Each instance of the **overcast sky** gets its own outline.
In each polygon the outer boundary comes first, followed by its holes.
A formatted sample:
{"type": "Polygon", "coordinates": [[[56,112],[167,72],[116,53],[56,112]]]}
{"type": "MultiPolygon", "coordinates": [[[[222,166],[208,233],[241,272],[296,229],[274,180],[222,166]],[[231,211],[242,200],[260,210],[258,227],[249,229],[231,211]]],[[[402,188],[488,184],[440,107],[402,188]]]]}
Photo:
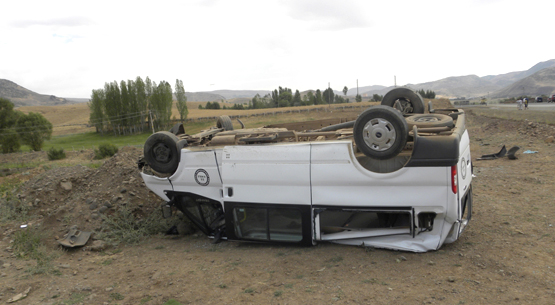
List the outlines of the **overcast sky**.
{"type": "Polygon", "coordinates": [[[552,28],[555,1],[517,0],[416,1],[372,0],[273,0],[103,1],[3,0],[0,24],[0,76],[38,93],[62,97],[89,98],[93,89],[103,88],[105,82],[149,77],[158,83],[164,79],[174,87],[176,78],[182,80],[186,91],[209,91],[223,89],[246,90],[272,90],[280,86],[302,91],[310,89],[325,89],[329,83],[333,89],[355,88],[357,79],[359,86],[380,85],[391,86],[396,75],[397,85],[438,80],[446,77],[475,74],[481,76],[527,70],[537,63],[555,58],[555,45],[552,28]]]}

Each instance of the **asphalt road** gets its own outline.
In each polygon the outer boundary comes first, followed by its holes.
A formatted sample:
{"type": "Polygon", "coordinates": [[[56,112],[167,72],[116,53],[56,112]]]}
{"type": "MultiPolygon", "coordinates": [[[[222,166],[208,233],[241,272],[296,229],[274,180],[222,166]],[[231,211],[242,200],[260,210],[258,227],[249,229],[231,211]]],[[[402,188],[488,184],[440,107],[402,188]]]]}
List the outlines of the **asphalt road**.
{"type": "MultiPolygon", "coordinates": [[[[545,111],[555,111],[555,103],[529,103],[528,108],[530,109],[528,110],[545,111]]],[[[517,110],[517,106],[515,102],[514,104],[493,104],[486,106],[489,108],[493,109],[497,108],[502,109],[508,109],[517,110]]],[[[478,106],[466,106],[469,107],[483,107],[485,106],[480,106],[476,105],[478,106]]]]}

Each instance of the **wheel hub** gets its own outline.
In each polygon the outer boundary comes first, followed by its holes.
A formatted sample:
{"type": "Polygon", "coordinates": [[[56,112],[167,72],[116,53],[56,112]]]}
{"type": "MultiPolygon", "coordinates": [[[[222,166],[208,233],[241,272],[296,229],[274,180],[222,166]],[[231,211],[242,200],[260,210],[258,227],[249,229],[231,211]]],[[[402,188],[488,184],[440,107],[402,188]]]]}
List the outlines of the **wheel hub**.
{"type": "Polygon", "coordinates": [[[376,151],[384,151],[390,148],[394,144],[396,137],[396,132],[393,126],[389,121],[382,118],[378,118],[371,120],[364,126],[363,133],[363,138],[366,144],[372,149],[376,151]]]}
{"type": "Polygon", "coordinates": [[[163,163],[167,163],[170,159],[171,151],[169,147],[162,143],[158,143],[152,150],[153,151],[154,159],[159,162],[163,163]]]}

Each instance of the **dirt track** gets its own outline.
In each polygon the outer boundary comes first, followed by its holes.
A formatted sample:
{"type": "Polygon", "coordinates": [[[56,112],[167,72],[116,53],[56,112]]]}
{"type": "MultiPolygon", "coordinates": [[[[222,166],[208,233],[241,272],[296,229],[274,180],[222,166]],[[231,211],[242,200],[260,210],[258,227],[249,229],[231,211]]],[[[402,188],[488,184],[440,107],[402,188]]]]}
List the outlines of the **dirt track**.
{"type": "MultiPolygon", "coordinates": [[[[214,245],[200,233],[178,237],[160,235],[149,238],[138,245],[110,248],[100,252],[73,250],[61,253],[54,263],[60,275],[30,275],[26,270],[35,262],[14,258],[8,247],[19,224],[6,224],[1,227],[0,248],[0,303],[31,287],[29,295],[15,304],[162,304],[172,298],[183,304],[233,304],[241,302],[256,304],[467,304],[555,304],[555,252],[554,157],[555,145],[544,141],[555,134],[555,127],[527,121],[509,121],[468,115],[467,124],[470,134],[475,177],[473,182],[474,204],[472,221],[459,241],[444,246],[438,251],[420,254],[325,244],[309,247],[282,246],[227,242],[214,245]],[[502,159],[486,161],[475,161],[480,155],[497,152],[504,143],[507,147],[520,146],[517,160],[502,159]],[[538,151],[533,154],[523,154],[525,150],[538,151]]],[[[30,179],[22,188],[20,195],[33,206],[33,214],[43,216],[31,222],[49,235],[47,243],[50,249],[57,249],[54,237],[63,234],[72,223],[84,229],[102,229],[102,220],[94,215],[103,203],[113,203],[107,214],[123,202],[146,215],[158,207],[161,202],[146,190],[135,169],[135,161],[141,153],[139,149],[125,148],[98,170],[79,167],[34,170],[28,174],[30,179]],[[60,188],[64,179],[73,183],[70,190],[60,188]],[[91,209],[92,199],[98,200],[95,209],[91,209]]]]}

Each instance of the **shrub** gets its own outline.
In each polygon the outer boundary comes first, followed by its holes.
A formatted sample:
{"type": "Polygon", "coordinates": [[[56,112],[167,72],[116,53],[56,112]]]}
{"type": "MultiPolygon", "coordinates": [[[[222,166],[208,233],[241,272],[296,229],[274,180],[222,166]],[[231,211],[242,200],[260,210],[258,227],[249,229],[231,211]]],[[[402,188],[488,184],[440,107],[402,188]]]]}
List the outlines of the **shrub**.
{"type": "Polygon", "coordinates": [[[102,144],[97,147],[99,148],[94,150],[95,155],[95,159],[102,159],[107,157],[111,157],[117,153],[118,149],[115,145],[111,144],[102,144]]]}
{"type": "Polygon", "coordinates": [[[60,160],[66,158],[66,156],[65,152],[63,148],[57,149],[53,147],[52,148],[48,150],[47,155],[48,155],[48,159],[52,161],[55,160],[60,160]]]}
{"type": "Polygon", "coordinates": [[[55,253],[52,254],[48,252],[46,247],[42,241],[43,237],[40,229],[32,228],[31,227],[18,231],[14,234],[13,245],[12,247],[17,258],[36,260],[36,265],[26,270],[32,274],[59,274],[59,270],[56,269],[52,262],[57,256],[55,253]]]}
{"type": "Polygon", "coordinates": [[[163,232],[168,225],[162,215],[160,210],[150,213],[144,218],[138,218],[132,213],[131,209],[125,206],[121,206],[118,210],[109,216],[101,215],[101,216],[104,221],[103,232],[99,232],[99,237],[113,244],[125,243],[128,244],[136,244],[143,240],[144,237],[156,234],[163,232]]]}

